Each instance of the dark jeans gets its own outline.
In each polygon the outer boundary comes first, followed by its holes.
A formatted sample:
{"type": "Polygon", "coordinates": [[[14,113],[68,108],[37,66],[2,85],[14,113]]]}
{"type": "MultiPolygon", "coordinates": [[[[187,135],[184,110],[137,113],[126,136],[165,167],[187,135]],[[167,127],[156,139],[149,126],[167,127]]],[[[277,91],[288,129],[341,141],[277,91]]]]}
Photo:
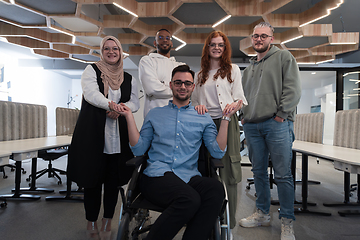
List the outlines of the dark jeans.
{"type": "Polygon", "coordinates": [[[153,203],[165,209],[155,222],[146,238],[148,240],[154,239],[155,240],[171,240],[185,224],[187,224],[183,239],[187,240],[191,239],[195,240],[208,239],[217,217],[219,214],[225,195],[224,189],[221,183],[216,179],[206,177],[194,176],[187,184],[183,181],[172,172],[167,172],[164,176],[158,177],[150,177],[142,175],[140,186],[142,192],[147,199],[153,203]]]}

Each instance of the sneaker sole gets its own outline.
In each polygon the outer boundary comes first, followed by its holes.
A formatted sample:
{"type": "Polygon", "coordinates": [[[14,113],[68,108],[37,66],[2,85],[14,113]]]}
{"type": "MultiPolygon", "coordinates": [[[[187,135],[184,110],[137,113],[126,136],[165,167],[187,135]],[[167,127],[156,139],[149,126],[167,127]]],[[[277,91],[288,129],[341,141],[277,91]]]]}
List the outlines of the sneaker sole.
{"type": "Polygon", "coordinates": [[[242,225],[240,222],[239,225],[246,228],[258,227],[263,226],[265,227],[270,226],[270,222],[262,222],[260,223],[259,223],[251,225],[242,225]]]}

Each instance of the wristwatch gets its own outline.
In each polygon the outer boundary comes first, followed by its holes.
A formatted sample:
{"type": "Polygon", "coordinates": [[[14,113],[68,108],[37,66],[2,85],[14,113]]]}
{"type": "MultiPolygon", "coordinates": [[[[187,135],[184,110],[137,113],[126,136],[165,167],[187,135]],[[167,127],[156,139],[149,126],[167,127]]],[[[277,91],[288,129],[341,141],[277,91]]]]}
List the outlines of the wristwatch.
{"type": "Polygon", "coordinates": [[[228,117],[224,115],[223,117],[222,115],[222,120],[226,120],[230,122],[231,120],[232,119],[228,117]]]}

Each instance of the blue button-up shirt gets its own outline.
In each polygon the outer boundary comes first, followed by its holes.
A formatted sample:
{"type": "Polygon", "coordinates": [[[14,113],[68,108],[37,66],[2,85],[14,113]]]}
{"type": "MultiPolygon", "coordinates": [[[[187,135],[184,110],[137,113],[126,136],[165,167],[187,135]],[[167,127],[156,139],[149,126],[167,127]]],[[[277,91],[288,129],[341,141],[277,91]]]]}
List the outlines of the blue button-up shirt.
{"type": "Polygon", "coordinates": [[[140,132],[140,137],[138,143],[131,148],[135,156],[139,156],[145,153],[147,149],[151,146],[148,153],[148,167],[144,170],[144,174],[150,177],[156,177],[163,176],[165,172],[173,172],[186,183],[189,182],[192,177],[197,175],[202,176],[198,170],[198,164],[199,150],[203,139],[205,144],[211,155],[215,158],[222,158],[226,151],[221,150],[216,140],[217,134],[217,130],[215,125],[209,114],[199,115],[191,104],[178,108],[170,99],[168,106],[154,108],[147,114],[140,132]]]}

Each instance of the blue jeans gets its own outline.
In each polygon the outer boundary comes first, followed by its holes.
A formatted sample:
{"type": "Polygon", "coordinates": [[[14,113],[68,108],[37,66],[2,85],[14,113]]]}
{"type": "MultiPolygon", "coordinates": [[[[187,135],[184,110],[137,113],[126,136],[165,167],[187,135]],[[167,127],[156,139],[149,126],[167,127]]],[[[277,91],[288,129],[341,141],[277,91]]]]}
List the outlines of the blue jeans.
{"type": "Polygon", "coordinates": [[[244,123],[244,128],[247,144],[249,151],[249,157],[252,164],[252,170],[254,177],[254,182],[257,196],[256,207],[265,213],[269,213],[270,203],[271,199],[268,172],[269,153],[271,159],[274,171],[274,179],[277,186],[280,205],[280,211],[279,218],[283,217],[291,219],[295,219],[294,214],[294,186],[293,177],[291,171],[292,149],[292,144],[294,140],[293,123],[294,122],[286,120],[282,123],[275,121],[274,117],[263,122],[257,123],[244,123]]]}

